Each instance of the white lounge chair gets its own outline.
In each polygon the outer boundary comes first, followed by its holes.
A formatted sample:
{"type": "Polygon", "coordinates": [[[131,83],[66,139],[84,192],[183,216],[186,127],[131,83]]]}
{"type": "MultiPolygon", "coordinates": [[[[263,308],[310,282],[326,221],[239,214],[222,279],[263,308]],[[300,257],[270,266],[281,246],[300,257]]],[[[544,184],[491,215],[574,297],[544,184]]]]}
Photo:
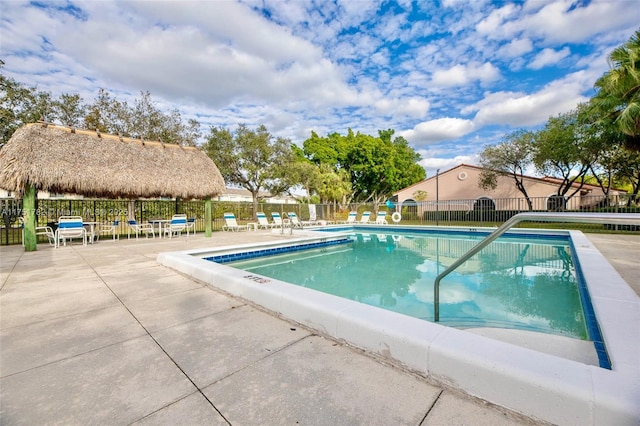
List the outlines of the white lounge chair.
{"type": "Polygon", "coordinates": [[[303,226],[302,222],[299,219],[296,213],[294,212],[287,212],[287,216],[290,221],[291,225],[295,228],[295,227],[302,228],[303,226]]]}
{"type": "Polygon", "coordinates": [[[388,222],[386,219],[387,212],[385,211],[378,211],[375,222],[377,224],[388,224],[388,222]]]}
{"type": "Polygon", "coordinates": [[[265,213],[263,212],[257,212],[258,226],[258,228],[265,229],[269,229],[277,226],[275,222],[270,223],[265,213]]]}
{"type": "Polygon", "coordinates": [[[316,225],[319,223],[317,218],[316,205],[314,204],[310,204],[308,205],[309,213],[309,220],[306,221],[304,220],[301,221],[303,225],[311,226],[312,225],[316,225]]]}
{"type": "Polygon", "coordinates": [[[274,227],[278,227],[282,228],[283,224],[283,221],[281,216],[280,213],[276,212],[272,212],[274,213],[271,213],[273,222],[274,223],[274,227]]]}
{"type": "Polygon", "coordinates": [[[225,224],[222,228],[223,231],[234,231],[247,230],[249,229],[247,225],[240,225],[238,224],[234,214],[232,213],[224,213],[223,218],[224,216],[225,224]]]}
{"type": "Polygon", "coordinates": [[[61,216],[58,221],[58,227],[55,232],[55,246],[56,248],[60,246],[60,240],[66,247],[66,239],[82,238],[83,245],[87,246],[87,233],[83,223],[83,220],[81,216],[61,216]]]}
{"type": "Polygon", "coordinates": [[[154,229],[152,225],[148,223],[144,224],[140,224],[135,220],[128,220],[128,237],[129,239],[132,231],[133,231],[135,235],[136,239],[138,239],[140,233],[144,233],[147,239],[150,233],[154,239],[155,235],[154,229]]]}
{"type": "Polygon", "coordinates": [[[371,223],[370,220],[371,211],[364,211],[358,223],[363,224],[367,224],[371,223]]]}
{"type": "Polygon", "coordinates": [[[187,218],[185,214],[177,214],[172,217],[171,221],[165,224],[164,231],[163,231],[166,237],[167,235],[170,239],[174,236],[180,236],[182,231],[186,231],[188,238],[187,223],[187,218]]]}
{"type": "Polygon", "coordinates": [[[342,221],[342,223],[347,224],[352,224],[356,223],[357,217],[357,211],[350,211],[345,221],[342,221]]]}

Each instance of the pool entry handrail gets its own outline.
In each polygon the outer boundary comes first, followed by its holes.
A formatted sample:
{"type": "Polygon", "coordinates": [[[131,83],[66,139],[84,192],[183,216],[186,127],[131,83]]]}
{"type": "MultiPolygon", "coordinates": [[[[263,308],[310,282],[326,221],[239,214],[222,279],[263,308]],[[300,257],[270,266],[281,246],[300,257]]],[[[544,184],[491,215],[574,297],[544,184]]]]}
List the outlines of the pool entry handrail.
{"type": "Polygon", "coordinates": [[[434,283],[434,322],[439,322],[439,288],[441,280],[446,276],[507,231],[516,224],[523,221],[548,222],[566,222],[581,223],[604,224],[623,224],[640,225],[640,214],[635,213],[561,213],[529,212],[516,214],[473,247],[436,277],[434,283]]]}

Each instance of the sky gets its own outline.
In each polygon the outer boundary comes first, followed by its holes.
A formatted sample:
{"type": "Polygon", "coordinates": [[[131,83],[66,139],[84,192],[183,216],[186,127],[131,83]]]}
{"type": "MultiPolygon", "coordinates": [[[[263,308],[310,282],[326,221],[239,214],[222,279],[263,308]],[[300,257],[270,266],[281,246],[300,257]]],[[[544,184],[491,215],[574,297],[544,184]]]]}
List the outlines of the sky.
{"type": "Polygon", "coordinates": [[[1,72],[19,82],[59,96],[63,93],[81,94],[84,103],[92,103],[101,88],[130,104],[148,90],[157,107],[168,111],[177,108],[184,119],[197,118],[206,136],[211,126],[234,129],[241,123],[253,128],[264,124],[273,135],[287,138],[300,146],[314,131],[321,136],[336,132],[344,135],[349,130],[377,136],[378,130],[392,129],[417,151],[429,177],[462,163],[477,164],[479,152],[516,130],[541,128],[550,117],[571,110],[594,95],[593,83],[609,69],[607,55],[629,39],[640,26],[640,9],[636,0],[573,1],[565,0],[496,1],[472,0],[372,1],[368,0],[162,1],[24,1],[0,0],[0,58],[5,64],[1,72]]]}

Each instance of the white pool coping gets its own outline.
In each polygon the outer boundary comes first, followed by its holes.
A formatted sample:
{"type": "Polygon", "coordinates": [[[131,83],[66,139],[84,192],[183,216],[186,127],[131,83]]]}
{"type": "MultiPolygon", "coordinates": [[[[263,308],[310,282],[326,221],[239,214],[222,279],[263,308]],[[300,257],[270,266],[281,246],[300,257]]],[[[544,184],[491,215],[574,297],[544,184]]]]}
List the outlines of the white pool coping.
{"type": "MultiPolygon", "coordinates": [[[[598,424],[637,425],[640,421],[640,299],[586,237],[580,231],[554,231],[555,234],[569,233],[587,285],[612,366],[611,370],[566,359],[452,328],[410,317],[269,278],[267,283],[260,283],[260,276],[208,261],[202,257],[256,248],[284,246],[333,238],[334,234],[302,231],[295,234],[298,238],[273,242],[161,253],[156,257],[159,263],[253,303],[322,333],[373,353],[396,360],[404,365],[445,385],[454,387],[474,396],[534,418],[557,424],[598,424]]],[[[529,234],[550,232],[534,229],[520,230],[529,234]]]]}

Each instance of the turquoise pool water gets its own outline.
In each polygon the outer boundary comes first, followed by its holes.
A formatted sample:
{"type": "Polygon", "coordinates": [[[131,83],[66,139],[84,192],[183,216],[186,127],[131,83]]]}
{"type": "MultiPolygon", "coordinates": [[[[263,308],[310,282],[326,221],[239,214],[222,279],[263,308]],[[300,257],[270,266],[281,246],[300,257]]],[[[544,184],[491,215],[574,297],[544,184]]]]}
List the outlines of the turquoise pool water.
{"type": "MultiPolygon", "coordinates": [[[[569,240],[565,237],[517,237],[509,236],[498,239],[442,280],[440,291],[440,317],[443,324],[460,328],[479,327],[496,327],[528,330],[561,335],[582,339],[589,339],[578,282],[572,260],[569,240]]],[[[230,266],[250,272],[429,321],[433,320],[433,283],[436,276],[484,237],[476,234],[432,234],[357,233],[350,236],[350,242],[224,263],[230,266]]]]}

